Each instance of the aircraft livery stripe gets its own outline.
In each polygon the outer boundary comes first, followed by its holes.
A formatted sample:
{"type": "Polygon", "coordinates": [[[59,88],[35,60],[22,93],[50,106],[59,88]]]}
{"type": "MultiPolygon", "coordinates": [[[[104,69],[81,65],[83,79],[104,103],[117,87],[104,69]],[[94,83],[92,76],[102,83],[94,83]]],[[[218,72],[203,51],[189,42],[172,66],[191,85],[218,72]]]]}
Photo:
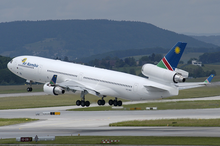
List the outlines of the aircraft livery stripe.
{"type": "Polygon", "coordinates": [[[172,71],[173,71],[173,69],[169,63],[166,59],[165,57],[161,60],[163,60],[163,62],[167,68],[168,69],[172,71]]]}
{"type": "Polygon", "coordinates": [[[207,78],[205,81],[205,83],[210,83],[207,78]]]}
{"type": "Polygon", "coordinates": [[[162,60],[157,64],[157,66],[162,68],[167,69],[167,68],[164,64],[162,60]]]}

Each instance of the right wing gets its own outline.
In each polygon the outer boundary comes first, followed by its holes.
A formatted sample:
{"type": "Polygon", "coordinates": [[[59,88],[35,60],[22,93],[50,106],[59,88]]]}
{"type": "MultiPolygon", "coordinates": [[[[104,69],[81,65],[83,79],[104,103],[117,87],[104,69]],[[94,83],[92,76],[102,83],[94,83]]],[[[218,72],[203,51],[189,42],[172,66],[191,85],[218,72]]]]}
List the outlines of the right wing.
{"type": "Polygon", "coordinates": [[[187,89],[200,87],[205,86],[209,84],[210,84],[210,83],[214,76],[214,74],[211,74],[204,82],[200,82],[190,83],[179,83],[175,85],[180,88],[178,89],[180,90],[187,89]]]}

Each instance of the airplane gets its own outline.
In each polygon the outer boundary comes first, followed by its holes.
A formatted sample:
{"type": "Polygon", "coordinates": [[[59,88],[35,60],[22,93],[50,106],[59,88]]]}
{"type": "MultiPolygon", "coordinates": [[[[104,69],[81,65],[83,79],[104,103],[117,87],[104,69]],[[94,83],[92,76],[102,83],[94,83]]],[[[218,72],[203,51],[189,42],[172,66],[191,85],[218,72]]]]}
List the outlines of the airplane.
{"type": "Polygon", "coordinates": [[[116,99],[119,98],[135,101],[142,100],[147,100],[163,98],[178,95],[180,89],[193,88],[209,84],[210,80],[209,78],[208,82],[196,83],[183,83],[188,76],[188,72],[177,68],[177,66],[184,51],[187,43],[182,42],[178,42],[163,58],[157,65],[149,64],[143,64],[141,71],[145,77],[142,77],[121,72],[98,68],[79,64],[50,59],[34,56],[19,56],[12,59],[7,65],[8,69],[19,77],[26,79],[26,81],[30,83],[30,87],[27,88],[28,93],[32,91],[32,83],[35,82],[44,83],[43,89],[45,93],[53,95],[60,95],[65,93],[65,91],[70,91],[74,92],[79,91],[81,92],[81,100],[76,100],[76,105],[84,107],[85,106],[90,106],[90,102],[85,100],[85,94],[91,94],[102,98],[97,101],[98,105],[105,105],[104,97],[109,96],[115,97],[115,100],[109,99],[109,105],[120,106],[122,105],[122,101],[116,99]]]}

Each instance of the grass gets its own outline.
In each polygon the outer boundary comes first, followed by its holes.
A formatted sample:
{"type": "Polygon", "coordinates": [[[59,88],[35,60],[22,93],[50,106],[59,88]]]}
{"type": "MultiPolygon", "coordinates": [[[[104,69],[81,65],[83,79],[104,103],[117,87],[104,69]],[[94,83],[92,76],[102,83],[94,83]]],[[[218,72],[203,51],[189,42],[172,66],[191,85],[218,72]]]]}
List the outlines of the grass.
{"type": "MultiPolygon", "coordinates": [[[[78,94],[63,94],[65,95],[51,96],[53,95],[38,96],[34,96],[14,97],[10,97],[0,98],[0,109],[12,109],[31,108],[47,107],[64,106],[70,106],[75,105],[76,100],[80,100],[80,95],[78,94]]],[[[149,107],[156,106],[160,109],[168,109],[179,108],[185,107],[185,104],[187,104],[187,108],[218,108],[220,104],[219,101],[208,101],[210,102],[205,101],[191,102],[193,101],[189,102],[181,102],[159,103],[147,103],[135,105],[129,105],[123,106],[127,109],[136,107],[140,107],[145,110],[149,105],[149,107]]],[[[212,86],[210,87],[195,88],[193,89],[181,90],[179,95],[174,97],[166,98],[167,99],[172,99],[193,98],[215,96],[220,95],[220,91],[219,88],[220,86],[212,86]]],[[[77,110],[85,110],[83,111],[90,110],[112,110],[110,106],[103,106],[99,107],[94,107],[86,108],[74,109],[77,110]]],[[[87,94],[89,95],[86,95],[86,100],[89,100],[91,104],[92,103],[97,103],[97,101],[101,98],[91,95],[87,94]]],[[[106,101],[106,105],[109,99],[115,99],[112,97],[106,97],[105,99],[106,101]]],[[[123,100],[121,101],[125,101],[127,100],[123,100]]]]}
{"type": "MultiPolygon", "coordinates": [[[[76,104],[76,100],[77,100],[81,99],[79,94],[66,94],[62,95],[55,96],[51,95],[37,96],[32,96],[14,97],[8,97],[0,98],[0,110],[3,109],[14,109],[33,108],[47,107],[66,106],[72,106],[76,104]]],[[[96,96],[87,94],[89,95],[86,95],[86,100],[89,100],[91,104],[92,103],[97,103],[97,102],[100,98],[96,96]]],[[[108,97],[107,96],[106,101],[110,99],[112,97],[108,97]]],[[[112,99],[114,99],[113,97],[112,99]]],[[[125,101],[124,99],[123,101],[125,101]]]]}
{"type": "Polygon", "coordinates": [[[37,121],[38,119],[23,118],[18,118],[8,119],[0,118],[0,126],[12,125],[17,124],[29,122],[37,121]]]}
{"type": "Polygon", "coordinates": [[[0,142],[2,144],[102,144],[101,141],[104,140],[108,139],[113,140],[120,140],[120,142],[118,143],[111,143],[113,144],[126,145],[124,144],[135,145],[219,145],[220,141],[220,137],[166,137],[142,136],[67,136],[63,137],[61,136],[57,136],[54,141],[49,141],[29,142],[16,142],[14,138],[12,139],[1,139],[0,142]]]}
{"type": "Polygon", "coordinates": [[[178,96],[174,96],[166,98],[164,99],[178,99],[193,98],[208,97],[215,96],[219,96],[220,94],[220,89],[219,91],[220,86],[218,85],[214,86],[209,86],[197,88],[188,89],[184,90],[180,90],[179,93],[179,95],[178,96]]]}
{"type": "Polygon", "coordinates": [[[188,118],[184,119],[168,119],[150,120],[142,120],[126,121],[122,122],[114,123],[109,124],[109,126],[173,126],[190,127],[220,127],[220,119],[191,119],[188,118]]]}
{"type": "MultiPolygon", "coordinates": [[[[15,93],[23,93],[27,92],[26,90],[29,85],[10,85],[8,86],[0,86],[0,94],[4,94],[15,93]]],[[[43,92],[43,84],[38,84],[40,85],[32,85],[33,91],[34,92],[43,92]]]]}
{"type": "MultiPolygon", "coordinates": [[[[81,99],[79,94],[67,94],[55,96],[50,95],[40,96],[34,96],[14,97],[10,97],[0,98],[0,109],[12,109],[31,108],[47,107],[64,106],[70,106],[75,105],[76,100],[77,100],[81,99]]],[[[220,95],[220,91],[219,88],[220,86],[212,86],[208,87],[204,87],[191,89],[184,90],[181,90],[178,96],[170,97],[165,99],[174,99],[193,98],[215,96],[216,96],[220,95]]],[[[144,109],[148,106],[157,106],[159,110],[160,109],[164,109],[168,108],[169,110],[171,106],[172,106],[176,107],[177,105],[186,104],[192,104],[192,106],[197,105],[199,105],[195,107],[200,108],[215,108],[219,107],[219,102],[217,101],[213,101],[209,103],[207,102],[204,107],[202,102],[181,102],[171,103],[170,107],[168,103],[142,104],[126,106],[123,107],[127,108],[140,107],[140,106],[144,109]],[[163,105],[167,105],[169,107],[160,107],[163,105]],[[210,105],[214,105],[215,106],[210,106],[210,105]]],[[[0,89],[0,93],[5,92],[4,90],[10,90],[10,92],[13,92],[26,90],[26,86],[2,86],[0,89]]],[[[75,110],[111,110],[110,106],[106,107],[82,108],[75,110]]],[[[97,103],[97,102],[100,98],[92,95],[88,94],[85,99],[90,101],[90,103],[97,103]]],[[[34,90],[35,91],[42,88],[42,85],[35,85],[34,90]]],[[[115,99],[112,97],[106,97],[105,99],[107,104],[108,100],[111,99],[115,99]]],[[[127,100],[123,100],[121,101],[125,101],[127,100]]]]}

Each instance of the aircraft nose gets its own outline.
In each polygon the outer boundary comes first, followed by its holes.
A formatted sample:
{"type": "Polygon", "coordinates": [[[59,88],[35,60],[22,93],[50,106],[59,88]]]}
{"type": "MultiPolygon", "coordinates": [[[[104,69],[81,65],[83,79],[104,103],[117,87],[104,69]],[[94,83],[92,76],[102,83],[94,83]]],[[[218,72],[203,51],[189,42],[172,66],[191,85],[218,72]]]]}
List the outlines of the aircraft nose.
{"type": "Polygon", "coordinates": [[[9,61],[11,62],[8,62],[7,67],[11,72],[12,69],[12,64],[13,60],[9,61]]]}

